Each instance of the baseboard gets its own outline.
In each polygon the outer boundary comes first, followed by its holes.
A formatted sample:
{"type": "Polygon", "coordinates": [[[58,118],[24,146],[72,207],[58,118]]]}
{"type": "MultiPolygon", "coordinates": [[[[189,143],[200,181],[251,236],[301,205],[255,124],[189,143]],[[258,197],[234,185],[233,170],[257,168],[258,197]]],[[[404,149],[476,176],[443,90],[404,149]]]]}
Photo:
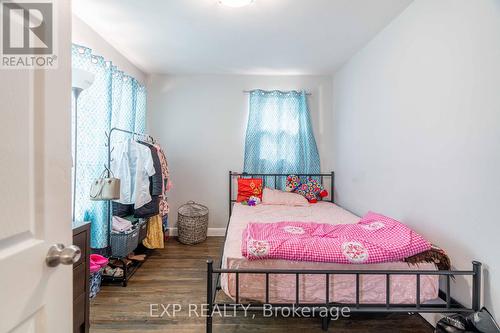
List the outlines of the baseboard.
{"type": "MultiPolygon", "coordinates": [[[[226,229],[224,228],[208,228],[207,235],[209,237],[215,237],[224,236],[225,234],[226,229]]],[[[178,234],[177,228],[169,228],[170,234],[172,236],[177,236],[178,234]]]]}

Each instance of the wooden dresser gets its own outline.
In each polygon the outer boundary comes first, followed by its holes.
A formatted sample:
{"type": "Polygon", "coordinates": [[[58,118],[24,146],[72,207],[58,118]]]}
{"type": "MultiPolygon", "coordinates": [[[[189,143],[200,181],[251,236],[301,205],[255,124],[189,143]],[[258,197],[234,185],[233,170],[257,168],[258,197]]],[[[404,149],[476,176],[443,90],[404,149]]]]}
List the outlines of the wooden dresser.
{"type": "Polygon", "coordinates": [[[84,223],[74,224],[73,229],[73,244],[77,246],[81,249],[81,259],[73,265],[73,329],[74,333],[89,333],[89,307],[90,303],[89,298],[89,273],[90,261],[89,257],[90,253],[90,223],[84,223]]]}

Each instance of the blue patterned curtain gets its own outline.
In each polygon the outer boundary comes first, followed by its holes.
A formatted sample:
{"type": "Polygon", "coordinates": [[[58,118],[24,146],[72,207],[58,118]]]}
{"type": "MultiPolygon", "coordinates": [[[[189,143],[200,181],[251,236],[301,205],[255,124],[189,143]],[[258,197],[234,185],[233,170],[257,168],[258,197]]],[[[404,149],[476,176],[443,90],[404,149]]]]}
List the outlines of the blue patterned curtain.
{"type": "MultiPolygon", "coordinates": [[[[135,79],[125,74],[103,58],[93,54],[91,49],[77,45],[72,45],[72,67],[82,69],[91,72],[96,76],[92,85],[81,93],[78,99],[78,134],[76,187],[75,202],[75,218],[78,222],[82,220],[91,221],[91,248],[105,248],[107,244],[107,235],[109,228],[106,209],[106,202],[89,200],[90,183],[99,177],[107,163],[106,133],[113,127],[117,127],[128,130],[143,133],[146,128],[146,92],[144,87],[135,79]]],[[[113,142],[124,139],[119,133],[113,133],[113,142]]],[[[73,111],[73,132],[75,129],[75,119],[73,111]]]]}
{"type": "MultiPolygon", "coordinates": [[[[312,128],[305,92],[289,91],[290,92],[254,90],[250,94],[249,109],[249,117],[246,136],[245,148],[244,171],[250,173],[320,173],[320,160],[312,128]]],[[[278,179],[277,188],[284,188],[284,179],[278,179]]],[[[274,178],[268,178],[265,183],[271,184],[274,178]]]]}

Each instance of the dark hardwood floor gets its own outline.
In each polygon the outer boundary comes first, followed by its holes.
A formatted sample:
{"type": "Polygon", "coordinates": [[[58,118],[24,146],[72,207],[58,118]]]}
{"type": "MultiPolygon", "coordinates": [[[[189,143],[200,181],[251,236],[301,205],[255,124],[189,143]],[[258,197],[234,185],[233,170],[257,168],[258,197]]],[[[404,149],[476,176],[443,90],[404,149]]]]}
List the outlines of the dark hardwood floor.
{"type": "MultiPolygon", "coordinates": [[[[223,238],[211,237],[204,243],[194,246],[183,245],[173,238],[168,241],[165,249],[154,251],[152,255],[129,281],[128,287],[114,286],[103,286],[101,291],[91,303],[91,326],[90,331],[95,333],[136,332],[157,333],[161,332],[190,333],[205,333],[205,318],[195,318],[195,313],[200,313],[200,304],[205,303],[206,291],[206,259],[209,257],[218,258],[222,246],[223,238]],[[166,307],[170,304],[181,304],[182,309],[174,318],[172,305],[168,309],[169,315],[160,316],[164,309],[159,305],[157,309],[155,304],[162,304],[166,307]],[[197,304],[198,308],[196,312],[193,305],[191,318],[189,314],[189,303],[197,304]],[[153,311],[151,315],[151,303],[153,311]]],[[[420,315],[391,314],[389,315],[355,315],[332,322],[329,332],[347,333],[396,332],[407,333],[433,333],[433,328],[420,315]]],[[[214,318],[214,333],[245,332],[296,333],[322,332],[319,319],[309,318],[264,318],[258,315],[254,318],[240,316],[233,318],[214,318]]]]}

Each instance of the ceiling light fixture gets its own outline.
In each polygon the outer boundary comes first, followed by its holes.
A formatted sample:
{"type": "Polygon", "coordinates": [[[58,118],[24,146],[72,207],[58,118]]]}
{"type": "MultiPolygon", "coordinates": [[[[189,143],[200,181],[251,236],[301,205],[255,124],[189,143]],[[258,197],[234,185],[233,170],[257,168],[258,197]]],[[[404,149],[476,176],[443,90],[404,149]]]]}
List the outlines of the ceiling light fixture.
{"type": "Polygon", "coordinates": [[[219,0],[219,4],[224,5],[230,7],[237,8],[247,6],[253,3],[255,1],[253,0],[219,0]]]}

